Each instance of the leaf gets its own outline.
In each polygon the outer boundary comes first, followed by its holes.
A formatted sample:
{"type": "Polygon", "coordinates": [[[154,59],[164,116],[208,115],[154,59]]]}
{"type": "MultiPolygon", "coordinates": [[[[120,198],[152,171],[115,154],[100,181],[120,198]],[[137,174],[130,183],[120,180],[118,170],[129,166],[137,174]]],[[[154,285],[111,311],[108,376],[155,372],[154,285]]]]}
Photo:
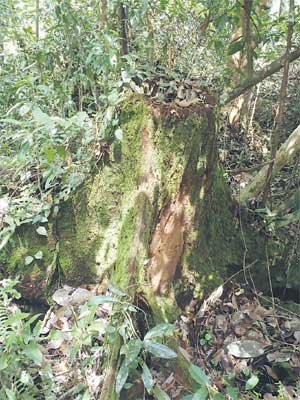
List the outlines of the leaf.
{"type": "Polygon", "coordinates": [[[24,313],[19,311],[17,312],[5,321],[2,323],[6,326],[9,326],[15,323],[16,322],[22,321],[22,320],[27,318],[30,314],[28,313],[24,313]]]}
{"type": "Polygon", "coordinates": [[[193,364],[189,367],[189,371],[190,375],[194,380],[196,382],[200,384],[201,385],[208,385],[209,383],[209,378],[201,368],[193,364]]]}
{"type": "Polygon", "coordinates": [[[121,128],[118,128],[115,132],[115,137],[119,140],[121,141],[123,137],[123,132],[121,128]]]}
{"type": "Polygon", "coordinates": [[[156,386],[153,390],[153,392],[155,396],[156,400],[171,400],[167,393],[160,388],[161,387],[156,386]]]}
{"type": "Polygon", "coordinates": [[[107,287],[112,293],[117,295],[121,297],[126,297],[127,295],[126,293],[118,289],[111,284],[111,282],[108,282],[107,285],[107,287]]]}
{"type": "Polygon", "coordinates": [[[142,343],[140,339],[132,339],[134,340],[130,340],[127,344],[123,345],[120,352],[122,353],[120,354],[125,354],[125,364],[128,366],[137,358],[139,354],[142,347],[142,343]]]}
{"type": "Polygon", "coordinates": [[[228,48],[228,55],[230,56],[234,54],[243,49],[245,45],[245,41],[244,39],[240,39],[240,40],[235,41],[230,44],[228,48]]]}
{"type": "Polygon", "coordinates": [[[25,259],[25,265],[30,265],[34,259],[32,256],[26,256],[25,259]]]}
{"type": "Polygon", "coordinates": [[[5,392],[8,400],[15,400],[17,399],[14,391],[8,388],[5,388],[5,392]]]}
{"type": "Polygon", "coordinates": [[[40,108],[36,107],[36,109],[35,107],[32,113],[34,119],[38,124],[43,125],[50,127],[53,127],[54,125],[54,124],[52,120],[46,113],[42,112],[40,108]]]}
{"type": "Polygon", "coordinates": [[[57,153],[60,159],[64,161],[66,158],[67,154],[65,149],[64,146],[61,145],[57,147],[57,153]]]}
{"type": "Polygon", "coordinates": [[[125,363],[126,362],[123,362],[119,370],[118,374],[116,378],[116,392],[119,393],[120,393],[128,377],[129,371],[129,369],[125,363]]]}
{"type": "Polygon", "coordinates": [[[252,340],[241,340],[239,341],[235,341],[229,344],[227,347],[229,354],[234,356],[238,358],[251,358],[258,357],[264,354],[264,350],[259,342],[252,340]]]}
{"type": "Polygon", "coordinates": [[[152,376],[152,375],[148,367],[144,362],[142,365],[142,372],[141,376],[145,387],[148,393],[151,394],[153,389],[154,382],[152,376]]]}
{"type": "Polygon", "coordinates": [[[160,358],[169,359],[175,358],[178,356],[177,355],[173,350],[166,346],[159,343],[147,340],[144,340],[144,344],[146,349],[152,354],[160,358]]]}
{"type": "Polygon", "coordinates": [[[156,326],[149,331],[147,333],[144,338],[146,340],[151,339],[155,337],[160,337],[165,335],[169,335],[171,333],[175,330],[175,327],[172,325],[168,323],[163,323],[156,326]]]}
{"type": "Polygon", "coordinates": [[[44,151],[46,158],[48,162],[48,163],[52,163],[55,157],[55,149],[51,146],[47,146],[49,147],[46,147],[44,151]]]}
{"type": "Polygon", "coordinates": [[[259,380],[259,378],[255,375],[253,375],[247,380],[246,385],[246,390],[251,390],[258,384],[259,380]]]}
{"type": "Polygon", "coordinates": [[[114,297],[112,296],[103,296],[99,295],[101,296],[96,296],[91,299],[88,303],[88,305],[98,305],[108,303],[120,303],[120,301],[114,297]]]}
{"type": "Polygon", "coordinates": [[[208,396],[208,391],[206,387],[203,387],[201,388],[195,392],[195,393],[192,398],[192,400],[206,400],[208,396]]]}
{"type": "Polygon", "coordinates": [[[34,256],[35,259],[39,260],[43,258],[43,252],[42,251],[38,251],[34,256]]]}
{"type": "Polygon", "coordinates": [[[240,397],[239,390],[240,389],[230,386],[227,389],[227,394],[234,399],[238,398],[240,397]]]}
{"type": "Polygon", "coordinates": [[[43,355],[37,343],[33,342],[30,342],[25,348],[25,353],[30,359],[36,363],[36,364],[41,365],[43,360],[43,355]]]}
{"type": "Polygon", "coordinates": [[[212,400],[225,400],[225,399],[224,395],[220,393],[217,393],[213,395],[212,400]]]}
{"type": "Polygon", "coordinates": [[[36,230],[37,233],[42,236],[46,236],[48,235],[47,232],[46,228],[43,226],[39,226],[36,230]]]}

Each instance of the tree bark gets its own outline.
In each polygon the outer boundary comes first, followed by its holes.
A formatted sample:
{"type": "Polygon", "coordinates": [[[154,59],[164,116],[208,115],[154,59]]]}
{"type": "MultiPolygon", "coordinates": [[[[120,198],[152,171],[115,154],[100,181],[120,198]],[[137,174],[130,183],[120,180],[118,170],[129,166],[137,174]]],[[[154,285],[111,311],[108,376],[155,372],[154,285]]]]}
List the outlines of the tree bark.
{"type": "Polygon", "coordinates": [[[121,56],[124,56],[128,54],[128,43],[127,24],[127,15],[126,6],[121,2],[120,1],[119,8],[119,19],[120,29],[121,49],[121,56]]]}
{"type": "MultiPolygon", "coordinates": [[[[284,108],[286,97],[288,82],[289,72],[289,68],[290,62],[289,57],[291,49],[293,32],[294,22],[295,7],[294,0],[290,0],[289,11],[289,18],[287,38],[286,53],[286,58],[284,66],[282,81],[279,95],[277,112],[276,113],[274,124],[274,128],[272,133],[271,142],[272,145],[271,150],[271,159],[274,160],[275,159],[280,139],[280,133],[282,129],[284,120],[284,108]]],[[[263,201],[266,202],[269,192],[272,180],[272,172],[274,161],[272,161],[269,166],[267,174],[266,179],[263,196],[263,201]]]]}
{"type": "MultiPolygon", "coordinates": [[[[281,169],[292,160],[295,155],[300,149],[300,124],[293,132],[290,136],[282,145],[279,149],[276,155],[273,166],[272,171],[272,180],[276,176],[281,169]]],[[[249,199],[257,197],[262,191],[264,187],[269,168],[266,164],[258,173],[254,178],[241,192],[238,200],[242,203],[246,203],[249,199]]]]}
{"type": "MultiPolygon", "coordinates": [[[[234,85],[241,81],[241,79],[248,79],[252,76],[253,70],[253,46],[251,24],[252,0],[245,0],[241,6],[240,17],[240,27],[237,29],[232,38],[233,43],[237,40],[243,40],[244,44],[243,49],[232,55],[231,60],[234,78],[234,85]]],[[[229,114],[229,120],[230,124],[237,126],[241,123],[242,125],[246,125],[246,117],[248,110],[248,106],[250,99],[249,93],[244,93],[234,101],[229,114]]]]}

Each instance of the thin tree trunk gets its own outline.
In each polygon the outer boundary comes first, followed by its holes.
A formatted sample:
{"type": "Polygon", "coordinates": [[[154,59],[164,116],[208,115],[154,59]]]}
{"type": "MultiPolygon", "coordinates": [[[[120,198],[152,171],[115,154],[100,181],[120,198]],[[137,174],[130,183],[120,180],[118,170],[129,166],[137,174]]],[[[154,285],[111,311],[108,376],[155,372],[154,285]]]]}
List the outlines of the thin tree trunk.
{"type": "Polygon", "coordinates": [[[128,44],[127,25],[127,13],[126,6],[121,2],[119,5],[119,20],[120,28],[121,48],[121,55],[123,56],[128,54],[128,44]]]}
{"type": "Polygon", "coordinates": [[[40,23],[40,0],[36,0],[36,27],[35,25],[36,29],[36,39],[38,42],[40,35],[40,25],[39,27],[40,23]]]}
{"type": "MultiPolygon", "coordinates": [[[[274,123],[274,127],[271,140],[271,159],[274,160],[275,159],[280,139],[280,133],[282,129],[284,120],[284,109],[286,97],[288,83],[289,69],[290,62],[289,57],[291,51],[293,31],[294,23],[295,5],[294,0],[290,0],[289,5],[289,17],[287,38],[286,51],[286,58],[284,66],[283,75],[279,96],[278,102],[278,106],[276,114],[274,123]]],[[[269,166],[264,189],[263,197],[263,201],[266,201],[269,193],[272,180],[272,172],[274,164],[274,161],[272,161],[269,166]]]]}
{"type": "MultiPolygon", "coordinates": [[[[250,78],[253,72],[253,48],[252,43],[251,20],[252,0],[244,0],[243,6],[241,7],[240,18],[240,26],[234,34],[233,37],[233,41],[243,39],[244,43],[244,48],[233,55],[231,59],[233,67],[234,79],[235,83],[239,82],[243,78],[250,78]]],[[[229,120],[232,125],[240,125],[238,124],[246,125],[245,121],[248,109],[248,106],[250,99],[249,93],[243,93],[240,97],[236,99],[229,114],[229,120]]]]}

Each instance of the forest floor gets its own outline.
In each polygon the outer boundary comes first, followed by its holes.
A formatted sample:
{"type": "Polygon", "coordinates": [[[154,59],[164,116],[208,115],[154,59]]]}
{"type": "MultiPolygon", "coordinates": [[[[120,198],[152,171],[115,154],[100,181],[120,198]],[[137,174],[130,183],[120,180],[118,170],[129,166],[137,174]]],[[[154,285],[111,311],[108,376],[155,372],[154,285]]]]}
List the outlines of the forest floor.
{"type": "MultiPolygon", "coordinates": [[[[287,302],[283,307],[276,299],[265,297],[260,293],[250,290],[248,285],[237,284],[230,280],[223,286],[218,288],[203,302],[193,301],[183,314],[177,318],[175,334],[179,341],[181,352],[187,360],[201,367],[218,393],[222,393],[225,399],[262,399],[267,400],[278,399],[287,400],[300,398],[300,313],[291,310],[287,302]]],[[[74,383],[87,385],[92,393],[96,394],[100,390],[104,371],[101,367],[105,353],[105,346],[101,333],[93,338],[94,343],[99,345],[97,353],[93,355],[93,362],[89,365],[90,351],[81,351],[76,357],[76,362],[72,357],[72,353],[78,339],[74,332],[84,314],[79,304],[92,299],[96,294],[94,289],[64,287],[55,292],[53,298],[59,305],[50,309],[44,318],[42,333],[47,335],[52,328],[62,335],[44,343],[44,349],[53,369],[55,383],[65,395],[60,399],[71,399],[74,394],[74,383]]],[[[182,380],[180,368],[172,371],[167,360],[163,360],[152,357],[149,366],[154,380],[169,396],[173,400],[181,400],[191,391],[182,380]]],[[[140,377],[134,381],[134,395],[124,394],[122,399],[149,400],[154,398],[146,395],[140,377]]],[[[101,322],[103,327],[108,325],[111,317],[112,304],[98,305],[96,313],[97,323],[101,322]]]]}

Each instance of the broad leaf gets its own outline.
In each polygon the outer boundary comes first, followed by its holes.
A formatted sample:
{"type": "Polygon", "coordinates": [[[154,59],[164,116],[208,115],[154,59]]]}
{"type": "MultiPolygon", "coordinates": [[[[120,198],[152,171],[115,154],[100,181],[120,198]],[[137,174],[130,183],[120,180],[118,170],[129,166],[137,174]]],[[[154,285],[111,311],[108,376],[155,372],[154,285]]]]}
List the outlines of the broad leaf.
{"type": "Polygon", "coordinates": [[[195,394],[193,395],[192,400],[206,400],[208,396],[208,391],[206,387],[203,387],[198,390],[197,390],[195,394]]]}
{"type": "Polygon", "coordinates": [[[259,378],[255,375],[253,375],[247,380],[246,385],[246,390],[252,390],[259,382],[259,378]]]}
{"type": "Polygon", "coordinates": [[[25,348],[25,353],[30,359],[36,363],[36,364],[41,365],[43,360],[43,355],[40,349],[38,344],[34,342],[30,342],[25,348]]]}
{"type": "Polygon", "coordinates": [[[146,349],[147,350],[152,354],[155,356],[162,358],[169,359],[175,358],[178,356],[177,355],[173,350],[166,346],[159,343],[147,340],[144,340],[144,345],[146,349]]]}
{"type": "Polygon", "coordinates": [[[128,366],[137,358],[139,354],[142,347],[142,343],[140,339],[132,339],[134,340],[130,340],[127,344],[123,345],[120,352],[125,355],[125,364],[128,366]]]}
{"type": "Polygon", "coordinates": [[[160,388],[161,387],[156,386],[153,390],[153,392],[155,396],[156,400],[171,400],[167,393],[160,388]]]}
{"type": "Polygon", "coordinates": [[[47,231],[45,227],[43,226],[39,226],[36,230],[37,233],[42,236],[47,236],[47,231]]]}
{"type": "Polygon", "coordinates": [[[43,258],[43,252],[42,251],[38,251],[34,256],[35,259],[39,260],[43,258]]]}
{"type": "Polygon", "coordinates": [[[153,328],[145,335],[144,339],[147,340],[151,339],[155,337],[160,337],[162,336],[171,334],[175,329],[173,325],[167,323],[163,323],[158,325],[153,328]]]}
{"type": "Polygon", "coordinates": [[[90,305],[98,305],[108,303],[120,303],[120,301],[114,297],[110,296],[103,296],[99,295],[101,296],[96,296],[91,299],[88,303],[90,305]]]}
{"type": "Polygon", "coordinates": [[[209,379],[202,369],[199,367],[195,365],[191,365],[189,368],[189,372],[191,376],[194,380],[195,381],[201,385],[208,385],[209,383],[209,379]]]}
{"type": "Polygon", "coordinates": [[[116,392],[119,393],[120,393],[125,384],[128,377],[129,371],[129,369],[125,363],[126,362],[123,362],[119,370],[118,374],[116,378],[116,392]]]}
{"type": "Polygon", "coordinates": [[[141,376],[145,387],[148,393],[151,394],[153,389],[154,382],[152,376],[152,375],[148,367],[144,362],[142,365],[142,372],[141,376]]]}
{"type": "Polygon", "coordinates": [[[26,256],[25,259],[25,265],[30,265],[34,259],[32,256],[26,256]]]}

